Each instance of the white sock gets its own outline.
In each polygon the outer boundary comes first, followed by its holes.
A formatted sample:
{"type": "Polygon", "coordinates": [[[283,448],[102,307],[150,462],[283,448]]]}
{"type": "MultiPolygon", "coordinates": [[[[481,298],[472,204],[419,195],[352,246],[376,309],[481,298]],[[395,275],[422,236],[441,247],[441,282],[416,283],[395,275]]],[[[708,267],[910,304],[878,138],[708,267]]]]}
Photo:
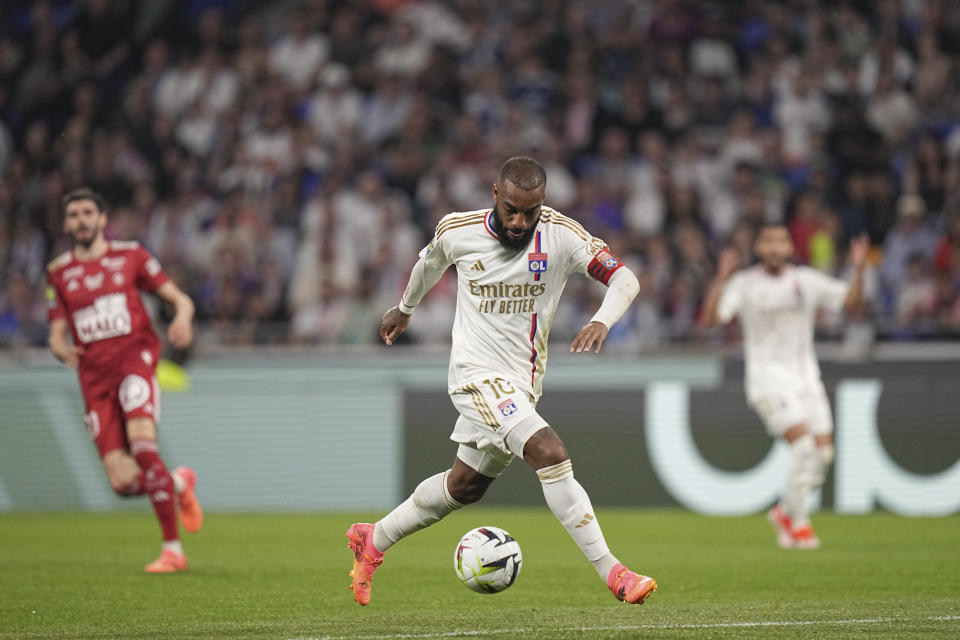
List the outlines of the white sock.
{"type": "Polygon", "coordinates": [[[374,547],[382,553],[405,536],[430,526],[463,505],[451,497],[448,491],[446,481],[449,470],[430,477],[420,483],[409,498],[375,524],[373,539],[374,547]]]}
{"type": "Polygon", "coordinates": [[[809,434],[804,434],[790,443],[790,463],[787,481],[787,491],[782,503],[785,510],[795,528],[809,525],[809,498],[816,481],[820,462],[818,458],[816,445],[813,436],[809,434]]]}
{"type": "Polygon", "coordinates": [[[611,554],[595,516],[588,494],[574,478],[572,468],[572,463],[569,459],[555,465],[537,470],[547,504],[603,579],[606,581],[610,571],[619,561],[611,554]]]}
{"type": "Polygon", "coordinates": [[[821,486],[825,481],[828,471],[834,460],[835,454],[834,446],[831,443],[826,445],[818,445],[816,451],[817,461],[815,478],[813,488],[815,489],[821,486]]]}
{"type": "Polygon", "coordinates": [[[181,543],[179,540],[174,540],[172,541],[164,541],[162,544],[162,550],[167,551],[173,551],[177,553],[182,555],[183,551],[181,543]]]}
{"type": "Polygon", "coordinates": [[[180,494],[185,490],[187,486],[184,480],[175,472],[171,472],[170,474],[174,484],[174,489],[176,494],[180,494]]]}

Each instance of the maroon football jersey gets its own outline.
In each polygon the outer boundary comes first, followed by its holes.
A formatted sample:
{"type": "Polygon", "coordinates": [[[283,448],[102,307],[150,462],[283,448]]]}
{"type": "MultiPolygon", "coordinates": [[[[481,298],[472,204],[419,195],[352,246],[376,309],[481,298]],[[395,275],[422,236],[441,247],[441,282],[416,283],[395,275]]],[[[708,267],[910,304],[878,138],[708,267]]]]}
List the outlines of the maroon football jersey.
{"type": "Polygon", "coordinates": [[[158,261],[136,242],[111,241],[107,253],[96,260],[78,261],[72,251],[64,253],[49,264],[47,274],[48,285],[47,294],[49,321],[64,318],[68,321],[76,344],[86,351],[78,364],[81,383],[93,382],[97,371],[130,357],[157,359],[159,351],[159,342],[139,295],[140,290],[153,292],[168,280],[158,261]]]}

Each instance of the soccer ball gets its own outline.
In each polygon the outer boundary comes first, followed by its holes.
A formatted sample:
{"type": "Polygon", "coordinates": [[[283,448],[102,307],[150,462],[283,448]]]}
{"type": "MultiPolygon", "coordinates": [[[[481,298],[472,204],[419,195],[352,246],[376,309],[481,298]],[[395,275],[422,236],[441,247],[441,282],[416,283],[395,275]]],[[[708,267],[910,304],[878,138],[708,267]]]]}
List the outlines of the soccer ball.
{"type": "Polygon", "coordinates": [[[471,590],[484,594],[497,593],[506,589],[514,583],[522,567],[522,555],[520,547],[516,540],[505,531],[497,527],[487,526],[471,530],[462,537],[455,550],[454,565],[457,576],[471,590]]]}

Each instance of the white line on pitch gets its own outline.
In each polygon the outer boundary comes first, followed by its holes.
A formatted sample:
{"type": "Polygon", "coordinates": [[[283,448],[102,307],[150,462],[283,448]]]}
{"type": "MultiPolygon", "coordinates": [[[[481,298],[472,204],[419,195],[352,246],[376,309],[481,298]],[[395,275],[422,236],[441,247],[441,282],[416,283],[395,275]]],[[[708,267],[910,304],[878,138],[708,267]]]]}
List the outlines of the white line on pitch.
{"type": "MultiPolygon", "coordinates": [[[[632,631],[682,629],[710,629],[733,628],[804,626],[825,625],[878,624],[892,623],[942,621],[960,621],[960,615],[942,615],[919,618],[875,618],[824,620],[778,621],[732,622],[704,623],[675,623],[631,625],[594,626],[564,627],[558,631],[632,631]]],[[[359,640],[392,640],[469,637],[487,635],[526,634],[536,630],[528,628],[513,628],[508,629],[474,630],[457,630],[444,632],[424,633],[381,634],[346,636],[342,635],[299,638],[290,640],[349,640],[353,638],[359,640]]]]}

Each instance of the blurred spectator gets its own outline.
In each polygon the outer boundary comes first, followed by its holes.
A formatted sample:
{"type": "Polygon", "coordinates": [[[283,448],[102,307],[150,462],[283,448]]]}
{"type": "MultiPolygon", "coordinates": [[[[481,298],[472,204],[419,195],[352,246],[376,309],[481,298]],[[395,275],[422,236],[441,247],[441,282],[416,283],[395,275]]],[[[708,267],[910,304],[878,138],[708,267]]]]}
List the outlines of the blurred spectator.
{"type": "Polygon", "coordinates": [[[350,76],[347,68],[339,64],[329,64],[320,72],[319,88],[310,99],[308,116],[310,123],[320,142],[330,144],[351,139],[355,134],[360,121],[362,102],[359,92],[350,86],[350,76]]]}
{"type": "Polygon", "coordinates": [[[6,286],[0,294],[0,347],[46,347],[48,331],[46,320],[46,307],[33,292],[35,285],[22,272],[14,271],[6,280],[6,286]]]}
{"type": "Polygon", "coordinates": [[[795,259],[802,264],[810,264],[813,240],[820,227],[820,210],[817,202],[811,194],[801,192],[795,200],[793,214],[788,226],[795,250],[795,259]]]}
{"type": "Polygon", "coordinates": [[[830,123],[830,114],[824,97],[820,91],[813,86],[813,79],[805,73],[798,73],[794,79],[792,86],[786,87],[777,101],[775,109],[776,119],[781,129],[783,138],[782,149],[784,163],[788,166],[805,165],[809,159],[811,152],[810,144],[815,134],[826,132],[830,123]]]}
{"type": "Polygon", "coordinates": [[[430,44],[418,35],[411,25],[402,20],[392,22],[386,37],[375,54],[375,65],[378,71],[384,75],[393,75],[405,78],[413,78],[419,76],[425,68],[429,60],[431,49],[430,44]]]}
{"type": "Polygon", "coordinates": [[[326,36],[311,29],[308,12],[302,9],[294,9],[286,18],[286,32],[272,44],[269,50],[269,66],[272,71],[280,75],[291,89],[298,93],[309,90],[314,82],[321,67],[330,56],[330,45],[326,36]]]}
{"type": "Polygon", "coordinates": [[[897,85],[890,73],[885,72],[880,75],[868,107],[867,114],[868,121],[883,135],[887,144],[892,148],[897,148],[905,142],[911,130],[917,122],[919,117],[914,100],[908,93],[897,85]]]}
{"type": "Polygon", "coordinates": [[[130,7],[127,3],[113,0],[87,0],[81,3],[72,28],[78,43],[82,60],[81,64],[86,71],[102,78],[106,78],[117,72],[125,62],[130,50],[129,32],[131,19],[130,7]]]}
{"type": "Polygon", "coordinates": [[[946,233],[940,238],[935,250],[933,266],[936,273],[942,275],[960,274],[960,215],[955,214],[948,222],[946,233]]]}
{"type": "Polygon", "coordinates": [[[922,199],[915,195],[903,195],[897,203],[898,222],[887,236],[884,247],[883,262],[880,270],[884,285],[892,291],[899,290],[908,276],[908,267],[911,260],[920,260],[927,264],[931,263],[937,241],[937,235],[925,219],[926,209],[922,199]]]}
{"type": "Polygon", "coordinates": [[[315,302],[298,310],[293,316],[292,329],[293,338],[300,342],[310,344],[338,344],[341,334],[351,325],[351,313],[350,299],[330,281],[321,281],[315,302]]]}
{"type": "Polygon", "coordinates": [[[942,273],[936,279],[935,312],[939,330],[943,333],[954,337],[960,334],[960,292],[958,292],[958,279],[942,273]]]}
{"type": "Polygon", "coordinates": [[[906,268],[906,273],[895,294],[894,309],[895,323],[902,328],[912,328],[922,330],[930,330],[929,323],[933,320],[937,302],[937,293],[933,279],[929,276],[928,261],[926,256],[918,254],[908,257],[906,268]]]}
{"type": "Polygon", "coordinates": [[[937,213],[941,212],[946,201],[949,175],[949,164],[941,141],[932,132],[925,132],[917,141],[907,163],[903,181],[903,185],[905,193],[915,193],[923,199],[928,210],[937,213]]]}
{"type": "Polygon", "coordinates": [[[374,146],[378,146],[391,136],[397,133],[406,120],[412,108],[413,100],[409,89],[399,76],[389,74],[380,77],[375,90],[365,103],[361,120],[362,126],[361,133],[364,141],[374,146]]]}

